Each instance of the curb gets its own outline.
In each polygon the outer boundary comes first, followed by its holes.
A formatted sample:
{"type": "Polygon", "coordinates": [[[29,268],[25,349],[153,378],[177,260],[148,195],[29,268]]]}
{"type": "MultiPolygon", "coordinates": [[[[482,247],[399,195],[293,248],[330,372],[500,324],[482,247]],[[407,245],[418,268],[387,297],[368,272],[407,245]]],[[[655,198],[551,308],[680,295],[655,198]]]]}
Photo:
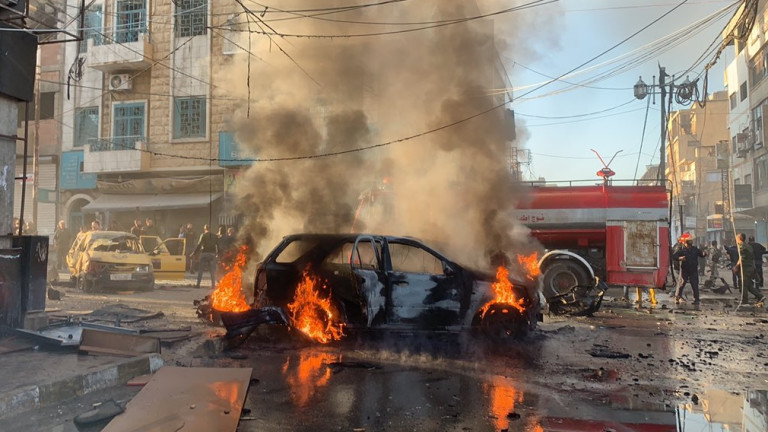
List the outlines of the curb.
{"type": "Polygon", "coordinates": [[[0,418],[58,403],[79,396],[98,390],[118,385],[122,385],[137,376],[153,373],[164,365],[160,354],[149,354],[143,356],[122,360],[113,364],[91,370],[85,373],[68,376],[38,384],[22,387],[0,395],[0,418]]]}

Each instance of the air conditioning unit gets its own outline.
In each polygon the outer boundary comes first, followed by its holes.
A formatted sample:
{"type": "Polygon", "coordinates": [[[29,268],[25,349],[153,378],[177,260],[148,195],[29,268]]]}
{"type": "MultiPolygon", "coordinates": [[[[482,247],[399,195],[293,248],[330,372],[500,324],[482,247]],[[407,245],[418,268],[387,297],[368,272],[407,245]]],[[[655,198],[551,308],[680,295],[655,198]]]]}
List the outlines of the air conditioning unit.
{"type": "Polygon", "coordinates": [[[109,89],[113,91],[121,91],[130,90],[132,87],[131,76],[128,74],[112,74],[109,78],[109,89]]]}
{"type": "Polygon", "coordinates": [[[747,148],[744,146],[739,146],[736,153],[736,157],[739,158],[745,158],[747,154],[747,148]]]}

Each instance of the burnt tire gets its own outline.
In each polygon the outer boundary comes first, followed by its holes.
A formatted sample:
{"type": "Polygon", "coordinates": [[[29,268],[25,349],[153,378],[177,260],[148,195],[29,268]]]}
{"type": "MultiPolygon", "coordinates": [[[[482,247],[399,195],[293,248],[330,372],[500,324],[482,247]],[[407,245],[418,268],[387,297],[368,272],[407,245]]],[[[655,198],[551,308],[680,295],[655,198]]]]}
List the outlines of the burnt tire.
{"type": "Polygon", "coordinates": [[[574,286],[581,285],[589,285],[590,281],[587,271],[582,266],[575,262],[567,260],[556,261],[547,267],[542,278],[543,285],[542,290],[543,294],[548,298],[568,293],[574,286]]]}
{"type": "Polygon", "coordinates": [[[503,304],[494,304],[489,307],[485,314],[481,316],[478,328],[485,336],[494,341],[515,340],[520,340],[526,337],[531,326],[525,313],[512,306],[503,304]]]}
{"type": "Polygon", "coordinates": [[[86,277],[82,276],[81,276],[77,278],[77,286],[78,290],[79,290],[86,293],[91,293],[95,291],[95,282],[91,281],[89,281],[86,277]]]}

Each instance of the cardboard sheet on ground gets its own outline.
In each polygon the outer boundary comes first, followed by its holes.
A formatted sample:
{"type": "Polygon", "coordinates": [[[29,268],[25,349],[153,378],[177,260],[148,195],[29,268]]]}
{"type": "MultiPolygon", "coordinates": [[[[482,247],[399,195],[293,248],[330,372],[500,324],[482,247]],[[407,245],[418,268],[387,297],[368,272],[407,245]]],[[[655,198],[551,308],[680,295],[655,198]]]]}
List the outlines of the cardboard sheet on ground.
{"type": "Polygon", "coordinates": [[[236,431],[250,381],[252,368],[203,368],[169,367],[165,366],[159,369],[138,394],[127,404],[125,412],[116,416],[101,432],[163,431],[204,432],[215,431],[219,432],[236,431]]]}

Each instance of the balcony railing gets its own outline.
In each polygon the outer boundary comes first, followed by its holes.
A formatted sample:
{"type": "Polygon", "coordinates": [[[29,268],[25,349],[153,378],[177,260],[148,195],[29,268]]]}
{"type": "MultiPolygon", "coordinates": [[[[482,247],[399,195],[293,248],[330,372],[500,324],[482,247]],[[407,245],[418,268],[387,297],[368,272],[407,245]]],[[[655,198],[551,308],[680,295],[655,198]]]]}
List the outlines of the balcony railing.
{"type": "Polygon", "coordinates": [[[103,36],[87,38],[87,66],[106,72],[138,70],[145,68],[152,64],[150,61],[153,51],[150,34],[146,28],[122,26],[118,28],[104,28],[103,36]]]}
{"type": "Polygon", "coordinates": [[[147,151],[147,143],[145,138],[140,136],[124,136],[99,139],[91,139],[84,153],[84,167],[83,172],[92,173],[117,172],[136,172],[150,169],[151,157],[147,151]]]}
{"type": "Polygon", "coordinates": [[[92,139],[89,140],[89,148],[91,152],[115,151],[122,150],[132,150],[139,148],[136,143],[142,143],[142,148],[146,148],[146,138],[142,136],[119,136],[110,138],[92,139]]]}

